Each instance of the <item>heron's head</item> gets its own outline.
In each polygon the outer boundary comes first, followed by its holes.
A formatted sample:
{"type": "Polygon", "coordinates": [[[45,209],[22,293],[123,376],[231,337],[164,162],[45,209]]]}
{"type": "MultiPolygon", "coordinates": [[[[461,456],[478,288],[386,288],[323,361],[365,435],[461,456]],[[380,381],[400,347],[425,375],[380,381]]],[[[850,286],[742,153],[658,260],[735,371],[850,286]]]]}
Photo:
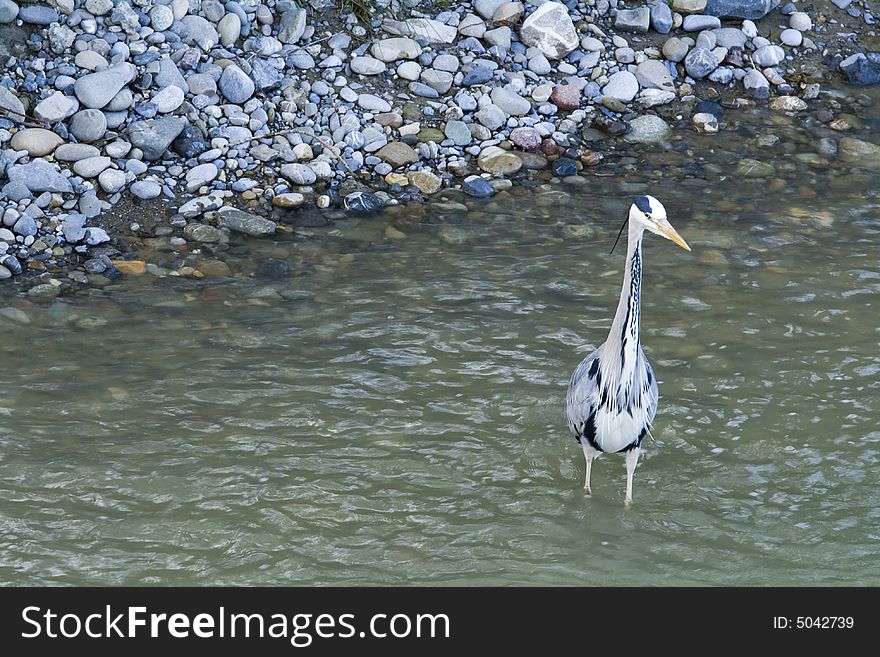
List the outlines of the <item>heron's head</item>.
{"type": "Polygon", "coordinates": [[[630,209],[629,221],[649,231],[672,241],[688,251],[692,250],[668,221],[665,207],[655,198],[648,195],[637,197],[630,209]]]}

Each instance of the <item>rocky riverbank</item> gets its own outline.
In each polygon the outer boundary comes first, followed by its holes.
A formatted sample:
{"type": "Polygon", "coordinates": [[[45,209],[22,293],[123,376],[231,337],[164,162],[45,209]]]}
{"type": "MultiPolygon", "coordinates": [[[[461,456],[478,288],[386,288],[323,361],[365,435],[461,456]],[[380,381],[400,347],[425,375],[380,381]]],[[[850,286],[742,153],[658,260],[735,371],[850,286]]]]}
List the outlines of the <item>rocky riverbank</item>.
{"type": "MultiPolygon", "coordinates": [[[[372,213],[397,203],[445,202],[451,190],[468,197],[488,197],[518,181],[577,178],[603,171],[618,151],[669,145],[679,133],[724,134],[724,112],[766,104],[771,112],[809,115],[811,120],[844,133],[854,122],[840,117],[840,95],[827,87],[880,82],[880,59],[871,51],[874,18],[868,9],[841,0],[812,4],[812,14],[773,0],[683,0],[621,3],[605,1],[529,3],[478,0],[443,9],[424,3],[396,18],[379,15],[366,24],[321,0],[300,7],[286,0],[57,0],[42,4],[0,0],[0,59],[7,63],[0,81],[0,280],[31,272],[30,296],[46,296],[126,275],[225,275],[226,264],[194,265],[190,255],[229,244],[230,236],[256,237],[330,223],[341,212],[372,213]],[[149,263],[142,252],[158,248],[175,252],[174,265],[149,263]]],[[[819,153],[873,170],[880,166],[880,148],[867,141],[848,137],[819,144],[819,153]]],[[[756,164],[740,172],[754,178],[756,164]]]]}

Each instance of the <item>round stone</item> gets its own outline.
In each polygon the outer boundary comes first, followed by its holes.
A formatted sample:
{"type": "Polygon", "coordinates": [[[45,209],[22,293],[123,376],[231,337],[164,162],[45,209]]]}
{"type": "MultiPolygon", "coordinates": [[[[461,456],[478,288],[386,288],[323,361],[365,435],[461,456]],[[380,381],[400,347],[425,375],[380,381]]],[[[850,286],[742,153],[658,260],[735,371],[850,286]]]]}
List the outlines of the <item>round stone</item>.
{"type": "Polygon", "coordinates": [[[402,63],[398,66],[396,71],[398,76],[405,80],[412,81],[418,80],[421,73],[421,67],[417,62],[411,61],[407,61],[402,63]]]}
{"type": "Polygon", "coordinates": [[[149,11],[149,16],[152,29],[160,32],[168,29],[172,24],[174,20],[174,15],[172,10],[166,5],[156,5],[149,11]]]}
{"type": "Polygon", "coordinates": [[[658,116],[649,114],[636,117],[630,122],[631,132],[627,134],[625,138],[629,141],[641,143],[653,143],[661,141],[667,137],[670,131],[670,127],[663,119],[658,116]]]}
{"type": "Polygon", "coordinates": [[[149,200],[157,197],[162,193],[162,188],[160,184],[151,180],[140,180],[133,183],[130,187],[131,193],[137,197],[145,200],[149,200]]]}
{"type": "Polygon", "coordinates": [[[791,28],[802,32],[811,30],[813,26],[812,21],[809,15],[803,12],[793,12],[789,18],[789,25],[791,28]]]}
{"type": "Polygon", "coordinates": [[[252,97],[255,90],[255,84],[238,66],[231,64],[225,68],[218,84],[220,91],[229,102],[236,104],[243,104],[252,97]]]}
{"type": "Polygon", "coordinates": [[[69,128],[70,132],[76,137],[78,141],[88,143],[97,141],[103,137],[107,128],[107,123],[105,115],[102,111],[94,109],[85,109],[74,114],[70,121],[69,128]]]}
{"type": "Polygon", "coordinates": [[[98,177],[98,181],[102,189],[109,194],[112,194],[120,191],[125,186],[126,178],[125,173],[121,171],[113,169],[106,169],[98,177]]]}
{"type": "Polygon", "coordinates": [[[635,97],[639,90],[639,84],[636,76],[628,71],[621,71],[612,75],[602,90],[603,95],[613,98],[625,103],[629,102],[635,97]]]}
{"type": "Polygon", "coordinates": [[[801,32],[795,29],[790,28],[782,31],[780,37],[781,42],[786,45],[792,47],[796,47],[800,46],[803,40],[803,36],[801,32]]]}

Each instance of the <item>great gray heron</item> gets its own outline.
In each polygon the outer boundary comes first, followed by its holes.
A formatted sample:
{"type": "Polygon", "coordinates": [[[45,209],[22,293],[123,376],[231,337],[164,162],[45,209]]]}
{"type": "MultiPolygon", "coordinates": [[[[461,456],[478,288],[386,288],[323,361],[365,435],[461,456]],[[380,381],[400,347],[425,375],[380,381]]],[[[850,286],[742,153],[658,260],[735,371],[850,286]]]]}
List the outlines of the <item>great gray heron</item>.
{"type": "Polygon", "coordinates": [[[690,248],[669,222],[664,206],[652,196],[640,196],[630,207],[628,218],[628,237],[626,263],[620,300],[607,340],[580,363],[572,375],[566,398],[566,414],[568,423],[582,447],[586,465],[584,492],[589,496],[592,461],[602,452],[625,453],[627,476],[625,503],[631,504],[633,476],[639,456],[641,442],[650,429],[657,409],[658,389],[654,373],[640,345],[640,296],[642,273],[642,240],[645,229],[671,240],[690,252],[690,248]]]}

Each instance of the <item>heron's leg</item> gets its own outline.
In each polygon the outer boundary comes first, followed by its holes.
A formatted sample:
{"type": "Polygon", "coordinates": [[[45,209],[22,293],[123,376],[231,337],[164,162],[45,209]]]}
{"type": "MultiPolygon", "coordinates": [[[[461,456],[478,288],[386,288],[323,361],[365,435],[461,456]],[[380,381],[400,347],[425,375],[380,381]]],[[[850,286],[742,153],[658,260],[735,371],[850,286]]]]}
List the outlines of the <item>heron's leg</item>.
{"type": "Polygon", "coordinates": [[[591,488],[590,483],[592,462],[599,452],[596,449],[587,443],[582,443],[583,450],[585,458],[585,473],[584,494],[588,496],[591,495],[591,488]]]}
{"type": "Polygon", "coordinates": [[[625,457],[627,476],[625,502],[628,505],[632,503],[632,493],[633,477],[639,456],[640,452],[640,447],[635,447],[625,452],[625,457]]]}

